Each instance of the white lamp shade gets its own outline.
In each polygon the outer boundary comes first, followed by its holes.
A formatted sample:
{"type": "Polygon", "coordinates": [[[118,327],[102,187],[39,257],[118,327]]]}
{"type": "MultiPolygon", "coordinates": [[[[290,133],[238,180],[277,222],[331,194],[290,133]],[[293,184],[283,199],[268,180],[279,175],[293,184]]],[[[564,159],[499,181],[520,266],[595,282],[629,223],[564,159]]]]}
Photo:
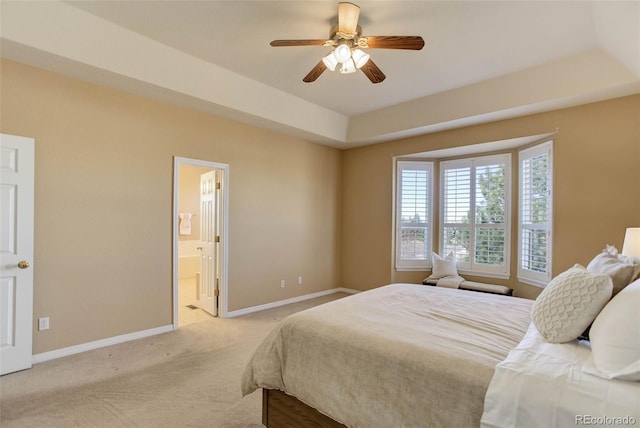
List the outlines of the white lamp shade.
{"type": "Polygon", "coordinates": [[[348,61],[344,62],[340,70],[341,75],[342,74],[347,74],[354,73],[356,70],[355,64],[354,64],[353,60],[349,59],[348,61]]]}
{"type": "Polygon", "coordinates": [[[334,55],[336,60],[341,63],[344,63],[351,59],[351,51],[350,47],[345,44],[341,44],[333,51],[333,55],[334,55]]]}
{"type": "Polygon", "coordinates": [[[359,49],[355,49],[352,53],[352,58],[355,64],[356,68],[360,69],[360,68],[366,64],[370,57],[370,55],[359,49]]]}
{"type": "Polygon", "coordinates": [[[636,257],[640,257],[640,227],[638,228],[627,228],[626,230],[624,242],[622,250],[622,255],[636,257]]]}
{"type": "Polygon", "coordinates": [[[322,58],[322,60],[327,68],[332,71],[334,71],[338,63],[338,62],[334,55],[332,50],[332,52],[330,53],[326,56],[322,58]]]}

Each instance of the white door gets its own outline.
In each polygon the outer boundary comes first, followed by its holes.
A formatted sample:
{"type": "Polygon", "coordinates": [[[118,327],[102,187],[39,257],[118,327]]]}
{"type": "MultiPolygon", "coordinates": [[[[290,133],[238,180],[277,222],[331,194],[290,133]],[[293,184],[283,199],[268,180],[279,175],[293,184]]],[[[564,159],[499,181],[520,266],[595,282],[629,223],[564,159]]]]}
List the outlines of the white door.
{"type": "Polygon", "coordinates": [[[0,254],[0,375],[29,368],[32,364],[33,305],[33,268],[34,188],[34,139],[1,134],[0,139],[0,254]]]}
{"type": "Polygon", "coordinates": [[[200,308],[218,317],[218,306],[220,275],[220,235],[221,171],[214,170],[201,175],[201,193],[200,198],[201,210],[200,221],[201,247],[200,280],[197,304],[200,308]]]}

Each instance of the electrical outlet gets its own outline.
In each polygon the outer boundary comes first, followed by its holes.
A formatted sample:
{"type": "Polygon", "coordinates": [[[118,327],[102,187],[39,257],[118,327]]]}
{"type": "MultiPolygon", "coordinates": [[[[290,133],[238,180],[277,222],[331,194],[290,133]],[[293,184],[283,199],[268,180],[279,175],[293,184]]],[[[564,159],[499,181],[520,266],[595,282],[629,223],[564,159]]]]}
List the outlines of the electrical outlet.
{"type": "Polygon", "coordinates": [[[285,288],[286,283],[285,280],[281,280],[280,284],[281,288],[285,288]]]}
{"type": "Polygon", "coordinates": [[[49,321],[49,317],[45,317],[43,318],[39,318],[38,321],[38,329],[39,331],[48,330],[50,327],[49,321]]]}
{"type": "Polygon", "coordinates": [[[303,282],[303,278],[302,276],[298,276],[298,283],[300,286],[303,282]]]}

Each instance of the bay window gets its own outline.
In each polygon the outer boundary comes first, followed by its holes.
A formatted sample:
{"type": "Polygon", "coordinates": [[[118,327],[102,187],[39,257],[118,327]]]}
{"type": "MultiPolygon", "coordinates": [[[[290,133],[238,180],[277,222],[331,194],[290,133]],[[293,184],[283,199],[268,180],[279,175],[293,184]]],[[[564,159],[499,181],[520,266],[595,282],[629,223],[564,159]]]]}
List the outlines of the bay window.
{"type": "Polygon", "coordinates": [[[430,270],[431,256],[433,250],[445,257],[451,253],[455,256],[459,274],[506,279],[510,278],[510,257],[517,257],[517,279],[522,282],[544,287],[551,278],[552,220],[552,159],[553,139],[540,144],[517,150],[518,156],[518,180],[513,179],[517,197],[512,203],[512,153],[507,153],[430,162],[404,159],[396,161],[395,216],[394,232],[395,242],[395,266],[397,270],[430,270]],[[517,237],[511,247],[511,231],[512,205],[517,213],[517,237]],[[437,237],[437,249],[432,249],[437,237]]]}

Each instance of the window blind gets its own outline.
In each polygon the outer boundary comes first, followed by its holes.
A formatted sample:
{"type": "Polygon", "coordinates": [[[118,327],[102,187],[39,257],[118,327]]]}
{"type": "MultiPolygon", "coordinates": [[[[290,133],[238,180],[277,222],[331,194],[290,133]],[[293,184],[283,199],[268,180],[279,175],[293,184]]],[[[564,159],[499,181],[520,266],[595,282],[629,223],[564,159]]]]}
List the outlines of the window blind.
{"type": "Polygon", "coordinates": [[[472,274],[502,277],[508,276],[509,230],[508,203],[510,172],[510,154],[441,162],[442,192],[441,214],[442,216],[440,248],[443,256],[453,252],[456,257],[459,270],[464,270],[472,274]]]}
{"type": "Polygon", "coordinates": [[[398,161],[397,166],[397,172],[396,229],[396,268],[426,268],[430,265],[431,239],[430,225],[431,221],[431,207],[432,163],[428,162],[408,161],[398,161]]]}
{"type": "Polygon", "coordinates": [[[545,143],[519,152],[520,164],[520,191],[519,254],[518,276],[522,281],[536,285],[546,285],[551,276],[551,174],[552,170],[551,165],[552,142],[545,143]]]}

